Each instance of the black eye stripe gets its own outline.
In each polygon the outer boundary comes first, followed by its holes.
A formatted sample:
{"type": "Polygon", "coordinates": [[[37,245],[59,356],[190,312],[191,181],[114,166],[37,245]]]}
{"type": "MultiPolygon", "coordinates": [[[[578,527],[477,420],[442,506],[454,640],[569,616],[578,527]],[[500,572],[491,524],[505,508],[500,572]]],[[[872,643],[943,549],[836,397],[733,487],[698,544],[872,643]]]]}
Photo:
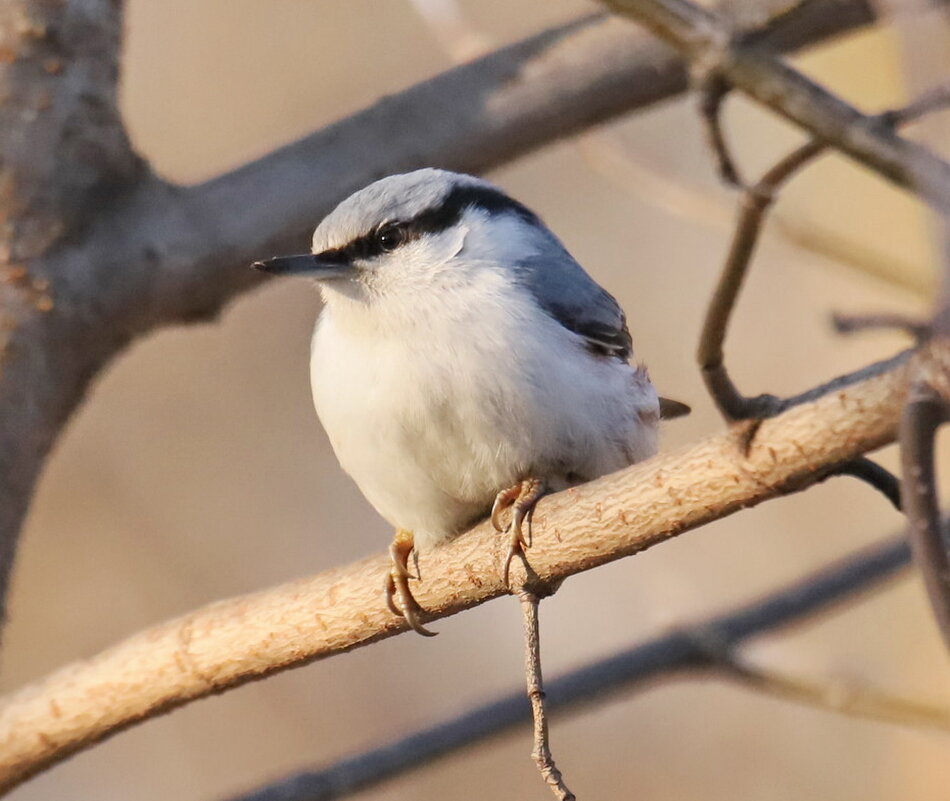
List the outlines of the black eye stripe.
{"type": "Polygon", "coordinates": [[[513,213],[528,222],[539,223],[539,218],[527,207],[498,190],[489,187],[474,185],[456,185],[438,206],[428,209],[408,220],[390,222],[373,231],[352,240],[343,247],[325,251],[318,256],[334,260],[369,260],[389,251],[379,239],[379,232],[397,225],[403,234],[400,246],[419,238],[425,234],[437,234],[456,224],[466,208],[473,207],[493,213],[513,213]]]}

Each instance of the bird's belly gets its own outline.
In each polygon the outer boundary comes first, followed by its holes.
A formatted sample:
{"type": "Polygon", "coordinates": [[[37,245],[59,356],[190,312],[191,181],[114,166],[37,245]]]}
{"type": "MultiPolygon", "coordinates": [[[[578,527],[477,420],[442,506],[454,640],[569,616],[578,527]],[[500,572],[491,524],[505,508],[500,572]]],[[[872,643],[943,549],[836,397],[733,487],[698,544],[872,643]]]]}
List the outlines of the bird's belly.
{"type": "Polygon", "coordinates": [[[389,341],[333,342],[340,332],[317,332],[311,366],[315,406],[340,462],[375,508],[394,526],[413,530],[421,547],[451,537],[489,510],[497,491],[531,475],[561,486],[607,473],[650,455],[655,448],[653,427],[638,415],[637,400],[631,384],[635,371],[613,359],[565,359],[556,348],[512,353],[510,348],[492,349],[490,339],[473,338],[447,353],[430,347],[428,352],[389,341]]]}
{"type": "Polygon", "coordinates": [[[415,532],[419,545],[431,544],[450,537],[487,511],[498,488],[515,480],[503,468],[502,461],[473,453],[473,441],[486,442],[471,426],[467,433],[448,405],[426,397],[402,375],[395,375],[381,364],[376,368],[339,383],[330,371],[315,369],[313,378],[315,406],[340,463],[376,510],[394,526],[415,532]],[[474,461],[480,461],[482,469],[472,470],[474,461]]]}

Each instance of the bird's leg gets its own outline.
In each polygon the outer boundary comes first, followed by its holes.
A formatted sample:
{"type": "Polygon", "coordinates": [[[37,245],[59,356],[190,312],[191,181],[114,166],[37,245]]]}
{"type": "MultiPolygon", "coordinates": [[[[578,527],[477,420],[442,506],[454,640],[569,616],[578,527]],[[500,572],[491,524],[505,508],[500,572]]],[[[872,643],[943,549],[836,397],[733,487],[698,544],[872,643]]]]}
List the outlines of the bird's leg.
{"type": "Polygon", "coordinates": [[[507,530],[509,537],[509,547],[506,557],[503,575],[505,584],[509,584],[510,565],[515,556],[522,553],[527,546],[523,531],[524,522],[546,490],[544,482],[538,479],[528,478],[498,493],[492,508],[491,519],[493,525],[499,533],[507,531],[501,524],[501,514],[508,507],[512,507],[512,518],[507,530]]]}
{"type": "Polygon", "coordinates": [[[409,587],[409,578],[417,578],[411,574],[408,567],[409,559],[414,547],[414,538],[412,532],[405,529],[397,529],[389,549],[392,563],[385,585],[385,595],[388,608],[396,615],[403,617],[412,629],[423,636],[435,636],[437,632],[430,631],[423,626],[418,618],[419,607],[409,587]],[[398,607],[395,601],[398,597],[398,607]]]}

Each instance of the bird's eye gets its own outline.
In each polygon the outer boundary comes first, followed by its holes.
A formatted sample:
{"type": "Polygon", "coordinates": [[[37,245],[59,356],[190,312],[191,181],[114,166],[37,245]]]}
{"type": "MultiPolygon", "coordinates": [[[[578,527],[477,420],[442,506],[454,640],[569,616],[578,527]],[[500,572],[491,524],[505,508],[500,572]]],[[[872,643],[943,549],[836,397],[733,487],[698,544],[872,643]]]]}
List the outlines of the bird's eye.
{"type": "Polygon", "coordinates": [[[381,250],[385,252],[389,252],[394,250],[405,241],[406,236],[406,232],[404,227],[397,223],[390,223],[381,227],[376,234],[376,240],[381,250]]]}

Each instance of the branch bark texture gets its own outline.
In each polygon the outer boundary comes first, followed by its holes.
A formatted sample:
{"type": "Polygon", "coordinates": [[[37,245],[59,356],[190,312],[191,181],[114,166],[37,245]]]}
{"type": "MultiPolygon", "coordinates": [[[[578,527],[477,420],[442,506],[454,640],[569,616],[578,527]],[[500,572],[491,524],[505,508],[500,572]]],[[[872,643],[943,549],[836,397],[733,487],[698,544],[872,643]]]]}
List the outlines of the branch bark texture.
{"type": "MultiPolygon", "coordinates": [[[[135,722],[233,686],[392,636],[407,629],[403,620],[388,612],[379,592],[390,565],[387,556],[381,555],[267,591],[222,602],[139,634],[92,659],[69,666],[7,698],[0,707],[0,788],[8,789],[43,768],[135,722]]],[[[828,473],[829,468],[893,440],[904,394],[906,362],[883,372],[875,366],[840,383],[828,394],[763,421],[751,445],[730,431],[543,500],[534,514],[528,557],[530,576],[518,575],[524,568],[515,566],[514,585],[528,582],[542,592],[573,574],[637,552],[676,535],[774,497],[804,489],[828,473]]],[[[487,522],[444,547],[419,555],[421,581],[415,583],[413,594],[432,619],[447,616],[508,592],[502,577],[506,545],[487,522]]]]}
{"type": "Polygon", "coordinates": [[[95,354],[83,354],[78,328],[71,337],[64,331],[50,274],[33,270],[32,264],[63,248],[65,242],[81,237],[90,218],[105,201],[142,179],[144,165],[131,149],[116,104],[121,25],[119,5],[111,0],[77,0],[67,3],[6,0],[0,4],[0,614],[18,529],[39,467],[68,411],[79,397],[95,354]]]}

